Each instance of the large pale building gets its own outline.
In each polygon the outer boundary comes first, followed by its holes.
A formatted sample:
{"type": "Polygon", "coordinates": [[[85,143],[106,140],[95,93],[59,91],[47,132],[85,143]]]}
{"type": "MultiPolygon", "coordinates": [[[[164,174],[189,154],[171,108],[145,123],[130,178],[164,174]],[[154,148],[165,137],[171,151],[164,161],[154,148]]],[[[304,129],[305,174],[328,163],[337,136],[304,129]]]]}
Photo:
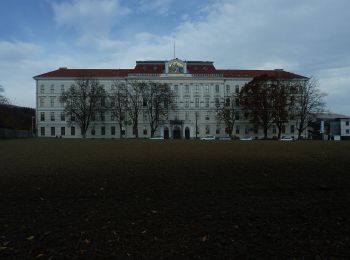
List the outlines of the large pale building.
{"type": "MultiPolygon", "coordinates": [[[[218,99],[223,100],[233,94],[238,93],[243,86],[257,76],[265,74],[285,79],[298,80],[306,79],[305,77],[279,69],[273,70],[234,70],[216,69],[212,62],[206,61],[183,61],[179,59],[175,59],[167,61],[137,61],[134,69],[74,69],[62,68],[33,77],[36,81],[36,112],[38,137],[53,137],[60,136],[68,138],[81,138],[81,132],[77,124],[68,125],[64,110],[64,105],[60,103],[59,98],[62,92],[68,89],[80,77],[90,77],[98,79],[107,92],[111,91],[114,81],[128,82],[137,80],[167,83],[176,94],[176,109],[170,112],[167,119],[157,130],[156,135],[168,138],[196,138],[196,128],[198,137],[213,135],[219,137],[226,136],[224,123],[217,120],[215,103],[218,99]]],[[[119,127],[110,112],[106,111],[103,115],[91,123],[86,136],[92,138],[119,138],[119,127]]],[[[244,112],[239,110],[239,105],[237,101],[236,120],[233,133],[236,137],[250,136],[259,138],[263,136],[263,130],[254,128],[244,116],[244,112]]],[[[147,119],[146,112],[141,112],[139,119],[139,137],[144,138],[150,137],[150,129],[147,119]]],[[[295,122],[286,123],[283,135],[297,137],[297,132],[295,122]]],[[[135,137],[131,126],[126,126],[123,130],[123,136],[130,138],[135,137]]],[[[273,125],[269,131],[270,138],[277,135],[277,128],[273,125]]]]}

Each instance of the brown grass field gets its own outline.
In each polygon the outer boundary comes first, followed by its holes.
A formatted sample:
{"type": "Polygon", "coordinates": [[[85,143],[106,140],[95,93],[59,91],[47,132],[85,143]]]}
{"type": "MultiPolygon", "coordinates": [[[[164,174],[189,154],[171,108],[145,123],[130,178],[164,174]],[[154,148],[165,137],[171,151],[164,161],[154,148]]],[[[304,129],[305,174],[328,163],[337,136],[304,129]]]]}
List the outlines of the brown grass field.
{"type": "Polygon", "coordinates": [[[210,259],[231,259],[254,258],[280,259],[290,258],[343,259],[350,258],[350,142],[331,142],[311,141],[286,143],[275,141],[213,141],[103,140],[28,139],[26,140],[0,140],[0,259],[210,259]]]}

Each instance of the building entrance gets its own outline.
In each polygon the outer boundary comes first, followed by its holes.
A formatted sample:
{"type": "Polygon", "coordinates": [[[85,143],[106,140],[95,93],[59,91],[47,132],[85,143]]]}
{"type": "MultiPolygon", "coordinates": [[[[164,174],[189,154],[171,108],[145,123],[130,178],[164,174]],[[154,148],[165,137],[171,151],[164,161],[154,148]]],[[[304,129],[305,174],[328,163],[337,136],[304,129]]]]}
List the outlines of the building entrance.
{"type": "Polygon", "coordinates": [[[181,128],[177,126],[176,125],[173,129],[173,138],[176,139],[181,139],[181,128]]]}

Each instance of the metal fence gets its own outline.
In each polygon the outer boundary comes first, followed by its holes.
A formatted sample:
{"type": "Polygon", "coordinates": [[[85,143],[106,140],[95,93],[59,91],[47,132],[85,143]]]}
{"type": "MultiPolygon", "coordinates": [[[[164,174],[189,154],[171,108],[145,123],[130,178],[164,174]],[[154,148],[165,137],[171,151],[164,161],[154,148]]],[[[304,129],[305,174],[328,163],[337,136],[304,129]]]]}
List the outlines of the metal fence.
{"type": "Polygon", "coordinates": [[[0,128],[0,139],[11,138],[26,138],[31,137],[33,136],[31,131],[23,130],[17,130],[9,128],[0,128]]]}

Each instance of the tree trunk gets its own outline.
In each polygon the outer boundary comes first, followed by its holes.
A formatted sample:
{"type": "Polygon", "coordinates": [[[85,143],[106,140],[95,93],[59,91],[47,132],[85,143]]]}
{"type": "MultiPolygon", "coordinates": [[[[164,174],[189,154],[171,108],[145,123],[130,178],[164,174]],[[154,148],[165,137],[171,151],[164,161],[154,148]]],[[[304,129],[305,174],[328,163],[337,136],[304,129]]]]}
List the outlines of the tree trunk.
{"type": "Polygon", "coordinates": [[[120,134],[120,139],[124,138],[123,137],[122,130],[122,126],[123,125],[119,124],[120,134]]]}
{"type": "Polygon", "coordinates": [[[264,139],[267,139],[268,133],[267,134],[268,130],[268,127],[266,126],[264,126],[264,139]]]}

